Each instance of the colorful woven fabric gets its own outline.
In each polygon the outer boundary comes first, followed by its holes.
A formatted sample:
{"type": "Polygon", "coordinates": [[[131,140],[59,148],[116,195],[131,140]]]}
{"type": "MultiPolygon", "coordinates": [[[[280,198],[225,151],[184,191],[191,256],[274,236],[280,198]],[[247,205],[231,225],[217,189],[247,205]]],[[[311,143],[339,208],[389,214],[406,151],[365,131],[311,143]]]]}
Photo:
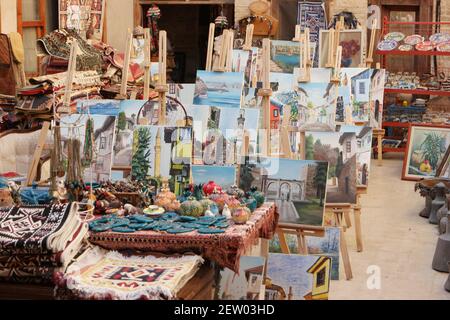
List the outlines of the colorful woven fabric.
{"type": "Polygon", "coordinates": [[[127,256],[115,251],[108,251],[95,247],[86,251],[70,266],[65,274],[57,276],[57,289],[66,289],[65,295],[81,299],[112,300],[133,300],[144,299],[155,300],[175,298],[177,293],[195,274],[204,260],[199,256],[194,255],[162,257],[148,256],[127,256]]]}
{"type": "Polygon", "coordinates": [[[128,249],[168,253],[175,252],[194,252],[201,255],[205,258],[215,262],[222,266],[238,272],[239,268],[239,259],[255,242],[259,237],[268,239],[272,238],[278,222],[278,215],[274,203],[267,203],[254,212],[247,224],[239,225],[230,222],[230,227],[226,229],[224,233],[218,234],[200,234],[196,231],[183,234],[169,234],[164,232],[150,231],[138,231],[130,234],[107,231],[109,232],[90,233],[89,239],[91,243],[95,244],[107,249],[114,250],[124,250],[128,249]]]}
{"type": "Polygon", "coordinates": [[[301,26],[302,30],[305,28],[309,28],[310,32],[310,42],[316,43],[316,47],[314,61],[314,67],[317,67],[318,64],[319,40],[320,29],[327,29],[327,24],[325,8],[323,2],[311,2],[300,0],[298,2],[298,14],[297,23],[301,26]]]}

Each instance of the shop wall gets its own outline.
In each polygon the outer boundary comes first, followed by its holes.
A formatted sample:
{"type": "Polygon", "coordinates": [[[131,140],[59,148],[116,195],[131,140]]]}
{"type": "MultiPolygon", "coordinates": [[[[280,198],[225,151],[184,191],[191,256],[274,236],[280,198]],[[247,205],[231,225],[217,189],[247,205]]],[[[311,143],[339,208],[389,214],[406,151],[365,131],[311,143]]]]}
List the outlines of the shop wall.
{"type": "MultiPolygon", "coordinates": [[[[450,1],[448,0],[441,0],[440,15],[440,21],[443,22],[449,22],[450,20],[450,1]]],[[[450,70],[450,58],[448,57],[438,57],[438,69],[443,70],[448,76],[448,74],[450,70]]],[[[450,32],[450,31],[447,26],[445,30],[445,31],[450,32]]]]}
{"type": "Polygon", "coordinates": [[[249,4],[254,0],[235,0],[235,21],[236,23],[243,18],[247,17],[250,13],[249,9],[248,8],[249,4]]]}
{"type": "Polygon", "coordinates": [[[5,33],[16,32],[17,30],[17,12],[16,1],[8,0],[0,0],[0,31],[1,33],[5,33]]]}
{"type": "Polygon", "coordinates": [[[134,0],[106,0],[106,22],[107,42],[115,48],[121,51],[125,51],[126,34],[129,27],[133,31],[134,21],[134,0]]]}
{"type": "Polygon", "coordinates": [[[334,15],[340,12],[345,11],[349,11],[353,13],[364,28],[367,20],[368,10],[368,0],[335,0],[330,2],[330,19],[334,15]]]}

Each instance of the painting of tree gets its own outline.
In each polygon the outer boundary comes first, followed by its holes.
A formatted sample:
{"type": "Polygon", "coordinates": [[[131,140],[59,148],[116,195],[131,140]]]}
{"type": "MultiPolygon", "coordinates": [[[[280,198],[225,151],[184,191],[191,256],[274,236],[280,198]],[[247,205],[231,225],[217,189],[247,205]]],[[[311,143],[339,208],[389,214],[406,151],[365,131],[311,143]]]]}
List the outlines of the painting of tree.
{"type": "Polygon", "coordinates": [[[150,169],[150,154],[151,156],[150,143],[151,137],[150,128],[146,127],[140,127],[135,130],[134,135],[132,166],[132,175],[133,179],[138,180],[145,180],[149,169],[150,169]]]}
{"type": "Polygon", "coordinates": [[[314,178],[314,185],[315,185],[317,189],[317,193],[316,194],[317,196],[320,200],[320,206],[323,206],[324,202],[325,194],[326,190],[328,165],[327,163],[319,162],[317,165],[316,174],[314,178]]]}
{"type": "Polygon", "coordinates": [[[428,161],[431,166],[433,170],[436,170],[440,159],[440,155],[446,151],[445,144],[445,137],[435,132],[425,133],[425,139],[420,146],[420,148],[423,152],[424,159],[428,161]]]}

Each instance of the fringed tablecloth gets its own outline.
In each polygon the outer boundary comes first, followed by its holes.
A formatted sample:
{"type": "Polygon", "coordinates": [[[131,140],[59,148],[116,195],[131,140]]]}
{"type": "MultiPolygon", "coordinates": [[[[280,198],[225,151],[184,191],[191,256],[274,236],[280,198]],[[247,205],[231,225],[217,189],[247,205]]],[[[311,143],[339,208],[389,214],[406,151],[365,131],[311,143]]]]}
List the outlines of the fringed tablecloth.
{"type": "Polygon", "coordinates": [[[110,231],[98,233],[90,233],[89,242],[110,250],[125,250],[130,249],[134,250],[160,252],[168,254],[173,253],[194,252],[200,254],[205,258],[215,262],[222,267],[226,267],[237,272],[239,271],[239,261],[241,256],[260,238],[271,239],[275,231],[278,221],[279,216],[274,203],[265,203],[262,207],[258,208],[252,215],[249,221],[244,225],[238,225],[231,222],[231,226],[223,234],[200,234],[196,231],[191,232],[184,234],[170,234],[162,232],[150,231],[139,231],[132,233],[119,233],[110,231]]]}

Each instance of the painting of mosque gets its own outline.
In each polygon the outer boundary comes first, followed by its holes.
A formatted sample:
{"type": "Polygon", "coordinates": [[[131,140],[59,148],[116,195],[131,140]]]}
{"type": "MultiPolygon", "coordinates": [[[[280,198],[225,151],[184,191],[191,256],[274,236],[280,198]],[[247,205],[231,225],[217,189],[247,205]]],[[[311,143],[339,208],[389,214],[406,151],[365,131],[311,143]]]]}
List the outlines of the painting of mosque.
{"type": "Polygon", "coordinates": [[[266,158],[259,161],[247,159],[245,163],[240,166],[239,177],[239,185],[244,191],[248,191],[254,188],[264,193],[267,201],[275,202],[280,214],[279,223],[321,226],[323,222],[324,208],[328,170],[328,163],[323,161],[292,160],[288,159],[270,158],[266,158]]]}

